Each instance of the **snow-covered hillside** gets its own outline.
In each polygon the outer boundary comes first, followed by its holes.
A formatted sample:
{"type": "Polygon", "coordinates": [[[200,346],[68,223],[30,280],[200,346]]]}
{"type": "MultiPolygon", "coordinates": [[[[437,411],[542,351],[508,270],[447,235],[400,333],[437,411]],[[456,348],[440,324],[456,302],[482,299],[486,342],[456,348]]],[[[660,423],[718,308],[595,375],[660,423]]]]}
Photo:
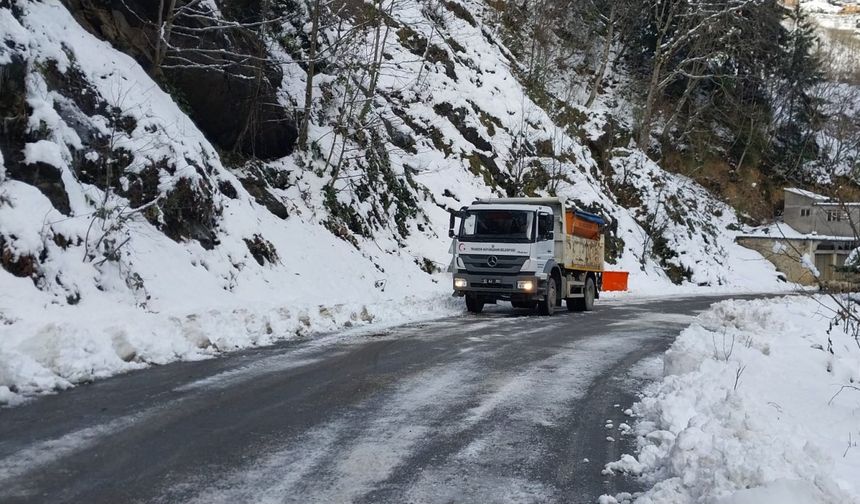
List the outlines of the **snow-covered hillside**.
{"type": "MultiPolygon", "coordinates": [[[[607,268],[630,270],[633,292],[679,289],[773,289],[782,285],[769,262],[732,242],[741,229],[735,212],[692,181],[666,172],[636,150],[607,148],[609,138],[627,135],[604,106],[595,111],[526,89],[519,80],[520,66],[485,19],[493,7],[475,0],[443,3],[430,12],[417,1],[399,1],[386,20],[393,32],[385,47],[385,71],[379,74],[372,115],[386,126],[363,137],[360,131],[337,133],[348,87],[331,74],[317,75],[308,150],[270,161],[235,160],[213,145],[189,116],[183,101],[165,92],[135,60],[84,29],[59,0],[20,0],[0,9],[0,105],[5,116],[0,163],[0,320],[0,402],[24,393],[47,391],[153,363],[205,357],[214,353],[345,326],[451,313],[456,307],[449,299],[447,209],[525,186],[527,194],[558,194],[611,219],[607,268]],[[331,159],[343,159],[333,174],[331,159]]],[[[282,107],[304,107],[304,72],[281,45],[269,47],[283,60],[282,107]]],[[[298,29],[284,21],[284,35],[298,29]]]]}

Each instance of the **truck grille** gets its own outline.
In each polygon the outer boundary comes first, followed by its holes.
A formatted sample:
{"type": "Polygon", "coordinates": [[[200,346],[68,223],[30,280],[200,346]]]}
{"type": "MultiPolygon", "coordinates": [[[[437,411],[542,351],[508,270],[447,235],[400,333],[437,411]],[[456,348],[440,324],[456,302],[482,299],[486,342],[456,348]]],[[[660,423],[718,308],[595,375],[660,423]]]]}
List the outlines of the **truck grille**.
{"type": "Polygon", "coordinates": [[[467,272],[474,273],[509,274],[514,274],[519,273],[528,258],[524,256],[484,255],[471,255],[461,254],[460,257],[465,267],[467,272]]]}
{"type": "Polygon", "coordinates": [[[473,283],[471,287],[479,289],[502,290],[510,290],[514,288],[513,284],[504,284],[506,283],[498,284],[491,284],[473,283]]]}

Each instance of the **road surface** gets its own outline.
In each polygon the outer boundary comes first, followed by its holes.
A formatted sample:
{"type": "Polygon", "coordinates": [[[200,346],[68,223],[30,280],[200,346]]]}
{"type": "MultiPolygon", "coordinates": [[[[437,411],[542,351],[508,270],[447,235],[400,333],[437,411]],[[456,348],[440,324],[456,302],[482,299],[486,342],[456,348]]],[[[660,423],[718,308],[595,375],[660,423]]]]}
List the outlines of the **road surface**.
{"type": "Polygon", "coordinates": [[[205,361],[166,365],[111,378],[0,411],[0,503],[349,503],[452,503],[535,502],[594,503],[600,494],[636,490],[636,482],[623,477],[601,475],[604,464],[633,449],[631,437],[622,435],[622,423],[633,423],[623,412],[635,401],[635,392],[661,372],[659,356],[694,315],[720,298],[699,298],[599,302],[594,313],[558,313],[551,318],[533,316],[501,306],[479,316],[464,316],[339,338],[281,344],[205,361]]]}

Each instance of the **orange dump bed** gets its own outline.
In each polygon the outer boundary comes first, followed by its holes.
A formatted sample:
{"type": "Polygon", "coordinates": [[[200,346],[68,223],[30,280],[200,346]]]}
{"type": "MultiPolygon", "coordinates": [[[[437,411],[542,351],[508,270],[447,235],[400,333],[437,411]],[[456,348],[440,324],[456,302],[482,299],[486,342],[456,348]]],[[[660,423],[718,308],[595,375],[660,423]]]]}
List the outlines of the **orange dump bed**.
{"type": "Polygon", "coordinates": [[[604,271],[602,275],[602,291],[628,291],[628,279],[629,273],[625,271],[604,271]]]}
{"type": "Polygon", "coordinates": [[[599,239],[600,233],[600,228],[597,223],[589,221],[577,216],[575,212],[566,212],[566,225],[568,234],[594,240],[599,239]]]}

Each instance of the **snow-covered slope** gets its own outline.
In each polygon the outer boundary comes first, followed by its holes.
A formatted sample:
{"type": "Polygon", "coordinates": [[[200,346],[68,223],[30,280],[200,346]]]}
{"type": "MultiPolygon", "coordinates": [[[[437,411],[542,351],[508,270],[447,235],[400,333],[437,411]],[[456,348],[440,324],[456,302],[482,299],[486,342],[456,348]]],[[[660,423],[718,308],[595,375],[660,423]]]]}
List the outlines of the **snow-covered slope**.
{"type": "MultiPolygon", "coordinates": [[[[480,1],[448,2],[429,14],[417,1],[398,2],[388,21],[397,35],[387,40],[385,71],[380,74],[372,115],[385,125],[369,134],[333,134],[343,111],[337,99],[347,91],[336,75],[317,74],[310,149],[276,161],[227,163],[175,100],[157,85],[136,61],[83,29],[58,0],[18,0],[12,8],[0,7],[0,83],[6,123],[0,161],[0,401],[20,393],[48,390],[152,363],[199,357],[305,333],[384,319],[391,321],[450,312],[448,264],[447,208],[524,188],[527,194],[559,194],[611,219],[609,267],[632,271],[632,291],[667,291],[675,280],[686,290],[697,284],[735,289],[777,289],[776,273],[766,260],[733,244],[736,214],[694,182],[666,173],[635,150],[605,150],[611,117],[545,96],[539,106],[518,80],[519,65],[482,16],[492,8],[480,1]],[[344,160],[336,174],[331,169],[332,153],[344,160]]],[[[302,107],[305,74],[283,47],[271,45],[284,61],[283,106],[302,107]]]]}

